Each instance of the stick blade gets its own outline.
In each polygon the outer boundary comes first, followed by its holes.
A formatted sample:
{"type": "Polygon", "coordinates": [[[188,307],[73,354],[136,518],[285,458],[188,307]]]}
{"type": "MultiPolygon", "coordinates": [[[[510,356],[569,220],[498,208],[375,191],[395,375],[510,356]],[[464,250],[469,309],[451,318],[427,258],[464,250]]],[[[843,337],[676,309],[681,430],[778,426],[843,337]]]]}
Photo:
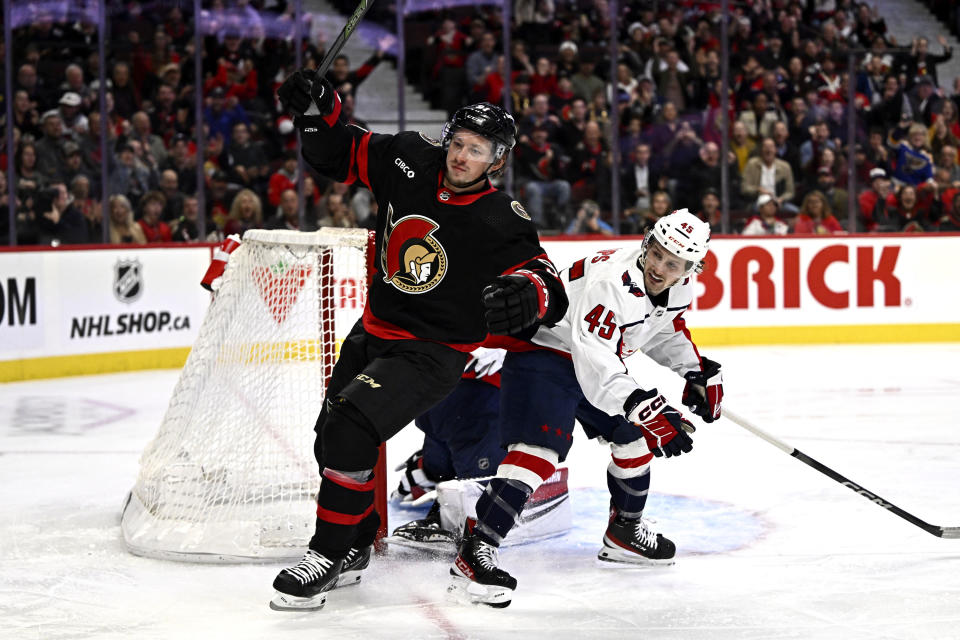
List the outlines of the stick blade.
{"type": "Polygon", "coordinates": [[[941,531],[939,537],[944,538],[960,538],[960,527],[941,527],[941,531]]]}

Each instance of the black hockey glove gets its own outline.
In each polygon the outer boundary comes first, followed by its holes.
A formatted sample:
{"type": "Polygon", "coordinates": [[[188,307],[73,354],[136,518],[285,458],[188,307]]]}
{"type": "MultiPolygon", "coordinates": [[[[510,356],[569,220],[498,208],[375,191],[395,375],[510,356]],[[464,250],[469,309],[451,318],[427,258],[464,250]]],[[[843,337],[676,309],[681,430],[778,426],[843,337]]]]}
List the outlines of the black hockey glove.
{"type": "Polygon", "coordinates": [[[701,357],[703,371],[691,371],[685,374],[686,384],[682,396],[682,403],[708,423],[712,422],[721,416],[721,404],[723,396],[722,376],[720,364],[705,357],[701,357]]]}
{"type": "Polygon", "coordinates": [[[632,393],[625,404],[626,418],[641,428],[648,448],[657,457],[673,457],[692,451],[693,442],[689,434],[695,432],[695,427],[681,415],[679,411],[666,403],[666,399],[654,389],[647,391],[639,389],[632,393]]]}
{"type": "Polygon", "coordinates": [[[315,74],[309,70],[300,70],[288,76],[278,89],[277,94],[283,108],[294,117],[306,115],[309,110],[311,115],[327,116],[334,111],[334,89],[326,79],[317,79],[315,74]],[[311,105],[316,105],[317,114],[311,111],[311,105]]]}
{"type": "Polygon", "coordinates": [[[492,334],[507,335],[516,333],[531,326],[541,318],[545,309],[542,296],[546,287],[541,288],[535,283],[541,279],[530,271],[529,276],[518,273],[497,277],[494,282],[483,289],[483,303],[486,309],[485,318],[488,329],[492,334]]]}

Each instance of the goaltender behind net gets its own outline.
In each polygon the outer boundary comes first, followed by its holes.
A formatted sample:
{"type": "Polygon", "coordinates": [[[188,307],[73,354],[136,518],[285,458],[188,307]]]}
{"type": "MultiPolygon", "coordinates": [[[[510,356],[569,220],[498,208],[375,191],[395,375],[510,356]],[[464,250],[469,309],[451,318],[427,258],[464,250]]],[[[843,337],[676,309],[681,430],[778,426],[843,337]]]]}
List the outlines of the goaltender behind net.
{"type": "Polygon", "coordinates": [[[484,103],[461,108],[444,128],[441,143],[414,131],[383,136],[340,121],[341,100],[325,80],[316,80],[309,71],[297,71],[278,88],[279,99],[302,136],[302,156],[314,170],[339,182],[360,182],[371,189],[379,205],[376,232],[375,266],[363,315],[343,342],[317,422],[315,453],[321,473],[315,533],[301,562],[276,576],[272,609],[297,611],[321,608],[344,573],[352,583],[367,564],[380,519],[373,507],[374,487],[373,472],[380,445],[449,393],[459,381],[470,352],[496,334],[511,334],[560,321],[568,301],[555,269],[540,246],[535,227],[521,205],[491,185],[488,177],[502,171],[517,134],[513,118],[499,107],[484,103]]]}

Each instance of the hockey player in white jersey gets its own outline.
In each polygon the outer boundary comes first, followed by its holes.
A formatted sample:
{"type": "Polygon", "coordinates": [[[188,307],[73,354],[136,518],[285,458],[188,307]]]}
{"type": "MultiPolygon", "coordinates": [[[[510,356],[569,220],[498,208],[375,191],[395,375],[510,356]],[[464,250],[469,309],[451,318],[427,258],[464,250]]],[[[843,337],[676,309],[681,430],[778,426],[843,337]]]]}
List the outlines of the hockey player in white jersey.
{"type": "Polygon", "coordinates": [[[720,365],[699,355],[681,316],[693,300],[692,274],[699,271],[708,249],[710,227],[685,209],[663,217],[645,237],[641,250],[607,249],[575,262],[560,274],[571,303],[563,319],[553,327],[539,326],[525,336],[530,350],[509,352],[501,372],[501,428],[508,453],[476,505],[477,522],[468,522],[451,574],[450,592],[462,601],[501,607],[509,605],[517,581],[498,565],[497,549],[514,524],[529,497],[565,457],[571,444],[575,416],[590,438],[599,437],[610,444],[612,457],[607,474],[611,500],[610,518],[598,556],[601,560],[642,564],[673,564],[675,545],[659,533],[654,533],[642,516],[650,481],[650,462],[654,456],[670,457],[691,451],[693,426],[654,388],[644,388],[628,372],[622,360],[639,351],[685,378],[682,402],[707,423],[719,418],[723,393],[720,365]]]}

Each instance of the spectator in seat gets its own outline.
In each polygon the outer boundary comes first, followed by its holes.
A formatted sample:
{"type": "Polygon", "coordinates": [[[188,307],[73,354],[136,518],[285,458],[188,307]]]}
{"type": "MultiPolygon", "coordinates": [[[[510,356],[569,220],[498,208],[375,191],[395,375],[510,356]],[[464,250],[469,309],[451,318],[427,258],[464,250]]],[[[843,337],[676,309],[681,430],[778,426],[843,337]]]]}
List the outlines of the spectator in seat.
{"type": "Polygon", "coordinates": [[[922,124],[905,122],[890,133],[888,144],[895,150],[895,166],[894,177],[904,183],[916,186],[933,179],[933,158],[927,146],[927,129],[922,124]],[[902,139],[906,130],[906,140],[902,139]]]}
{"type": "Polygon", "coordinates": [[[199,204],[196,196],[191,195],[184,197],[182,215],[171,223],[172,241],[189,243],[204,242],[217,243],[222,242],[224,235],[218,228],[213,220],[207,218],[205,222],[206,233],[201,237],[199,231],[199,204]]]}
{"type": "Polygon", "coordinates": [[[954,196],[952,200],[951,205],[937,221],[937,230],[943,232],[960,232],[960,190],[954,196]]]}
{"type": "Polygon", "coordinates": [[[100,242],[102,237],[102,226],[103,220],[101,203],[91,197],[90,182],[89,178],[82,174],[78,174],[70,181],[70,196],[73,206],[79,211],[87,225],[89,242],[100,242]]]}
{"type": "Polygon", "coordinates": [[[59,101],[59,113],[60,113],[65,135],[75,142],[79,141],[84,133],[89,129],[89,124],[88,119],[81,110],[82,104],[82,100],[79,94],[72,92],[65,92],[59,101]]]}
{"type": "Polygon", "coordinates": [[[755,199],[760,195],[767,194],[776,199],[778,208],[795,213],[797,209],[790,201],[795,197],[795,186],[793,172],[789,164],[785,161],[778,158],[776,144],[772,137],[762,139],[759,157],[750,158],[743,171],[741,191],[744,197],[749,200],[755,199]]]}
{"type": "Polygon", "coordinates": [[[960,140],[960,115],[957,104],[952,100],[948,99],[942,101],[939,113],[933,113],[932,117],[933,123],[930,131],[931,143],[934,133],[934,128],[940,123],[955,139],[960,140]]]}
{"type": "Polygon", "coordinates": [[[357,228],[358,225],[353,213],[345,199],[345,194],[330,191],[325,197],[325,206],[326,214],[319,219],[318,224],[319,227],[352,228],[357,228]]]}
{"type": "Polygon", "coordinates": [[[920,122],[928,127],[932,124],[934,113],[940,109],[940,99],[936,94],[936,89],[933,79],[928,76],[923,76],[918,80],[914,89],[910,96],[911,109],[913,116],[913,120],[920,122]]]}
{"type": "Polygon", "coordinates": [[[137,161],[133,146],[125,142],[118,150],[116,166],[109,176],[108,187],[110,193],[126,195],[133,203],[139,203],[140,198],[150,189],[150,172],[147,168],[137,161]]]}
{"type": "Polygon", "coordinates": [[[574,202],[579,202],[585,199],[595,199],[597,192],[598,185],[608,185],[608,151],[606,143],[602,136],[599,124],[591,120],[585,126],[583,139],[573,150],[572,157],[568,170],[568,178],[571,184],[574,202]]]}
{"type": "Polygon", "coordinates": [[[179,190],[186,194],[192,194],[196,192],[196,154],[190,154],[189,140],[185,134],[177,134],[173,139],[167,159],[160,167],[161,170],[170,170],[176,173],[179,190]]]}
{"type": "Polygon", "coordinates": [[[635,147],[634,162],[624,168],[621,181],[623,198],[623,205],[625,209],[632,209],[638,212],[650,209],[652,205],[652,193],[662,190],[666,187],[666,178],[651,165],[651,148],[648,143],[642,142],[635,147]]]}
{"type": "MultiPolygon", "coordinates": [[[[531,94],[536,95],[542,93],[552,96],[558,91],[558,79],[553,67],[553,65],[548,57],[542,56],[537,59],[534,67],[535,71],[531,76],[531,94]]],[[[571,87],[571,96],[572,94],[572,85],[571,87]]]]}
{"type": "Polygon", "coordinates": [[[262,204],[256,193],[249,189],[242,189],[235,197],[231,205],[229,217],[224,227],[224,235],[236,234],[242,237],[246,230],[250,229],[263,228],[263,221],[262,204]]]}
{"type": "Polygon", "coordinates": [[[554,141],[558,139],[561,124],[559,118],[550,112],[549,107],[549,96],[545,93],[541,93],[534,95],[530,114],[523,118],[520,122],[518,127],[521,137],[521,141],[523,136],[531,136],[533,131],[538,128],[546,130],[549,140],[554,141]]]}
{"type": "Polygon", "coordinates": [[[571,76],[572,88],[574,96],[583,99],[587,102],[591,101],[597,91],[603,91],[605,86],[603,80],[595,74],[595,60],[592,55],[585,53],[579,60],[579,67],[577,73],[571,76]]]}
{"type": "Polygon", "coordinates": [[[524,181],[525,202],[530,215],[539,229],[560,228],[566,218],[566,212],[571,196],[571,185],[563,176],[563,168],[560,158],[562,152],[554,147],[549,140],[549,129],[543,125],[533,128],[529,140],[520,144],[516,151],[516,170],[519,178],[524,181]],[[544,199],[550,199],[554,202],[553,215],[549,221],[544,210],[544,199]]]}
{"type": "Polygon", "coordinates": [[[466,68],[467,81],[470,88],[481,100],[485,100],[487,96],[479,95],[488,75],[497,71],[498,53],[495,49],[496,43],[496,38],[492,32],[485,31],[480,39],[478,48],[467,57],[466,68]]]}
{"type": "Polygon", "coordinates": [[[742,232],[743,235],[751,236],[762,235],[787,235],[789,231],[789,225],[778,217],[779,205],[777,199],[766,193],[762,193],[758,198],[756,204],[757,214],[748,220],[742,232]]]}
{"type": "Polygon", "coordinates": [[[43,137],[35,143],[35,148],[37,159],[36,167],[43,178],[49,182],[57,180],[62,180],[65,166],[65,158],[62,147],[63,127],[62,120],[58,111],[49,109],[41,118],[41,126],[43,133],[43,137]]]}
{"type": "Polygon", "coordinates": [[[875,227],[870,231],[885,232],[919,232],[926,231],[929,225],[929,209],[920,205],[917,189],[911,185],[903,185],[896,194],[888,196],[888,205],[885,219],[874,217],[875,227]]]}
{"type": "Polygon", "coordinates": [[[835,234],[844,233],[844,229],[833,215],[828,203],[823,194],[818,191],[811,191],[804,199],[799,214],[795,217],[794,228],[794,234],[835,234]]]}
{"type": "Polygon", "coordinates": [[[115,111],[125,120],[129,120],[134,113],[140,110],[140,96],[138,90],[131,81],[130,66],[125,62],[119,61],[114,64],[112,75],[112,92],[115,111]]]}
{"type": "Polygon", "coordinates": [[[181,217],[182,213],[184,194],[180,192],[177,173],[169,169],[163,171],[160,175],[159,185],[161,193],[165,196],[166,202],[161,219],[167,221],[175,220],[181,217]]]}
{"type": "Polygon", "coordinates": [[[808,175],[816,175],[816,162],[821,156],[823,149],[827,148],[836,151],[836,144],[829,136],[829,126],[824,120],[818,120],[814,126],[810,139],[803,143],[800,148],[800,159],[801,169],[808,175]]]}
{"type": "Polygon", "coordinates": [[[776,146],[776,157],[788,163],[792,169],[795,181],[800,174],[800,162],[799,147],[794,144],[790,138],[788,125],[783,121],[777,121],[773,126],[773,133],[772,137],[776,146]]]}
{"type": "Polygon", "coordinates": [[[834,172],[830,167],[822,166],[818,168],[817,180],[813,188],[821,192],[826,198],[832,211],[836,212],[840,219],[846,219],[848,214],[848,190],[837,187],[834,172]]]}
{"type": "Polygon", "coordinates": [[[731,138],[729,144],[729,149],[736,155],[738,172],[742,174],[749,160],[757,146],[755,142],[749,137],[747,128],[742,121],[736,121],[731,128],[731,138]]]}
{"type": "Polygon", "coordinates": [[[128,137],[129,141],[136,140],[141,144],[144,150],[153,160],[152,164],[159,166],[163,165],[166,161],[167,153],[163,140],[158,136],[152,133],[150,119],[146,112],[142,111],[137,111],[131,118],[131,122],[132,130],[128,137]]]}
{"type": "Polygon", "coordinates": [[[134,219],[133,209],[129,200],[125,195],[116,194],[109,197],[108,206],[110,224],[109,229],[110,244],[146,244],[147,240],[141,227],[134,219]]]}
{"type": "Polygon", "coordinates": [[[591,200],[587,199],[581,203],[574,217],[566,229],[566,234],[571,235],[596,234],[606,235],[610,236],[615,234],[614,229],[600,218],[600,208],[598,204],[591,200]]]}
{"type": "Polygon", "coordinates": [[[874,219],[886,219],[887,199],[891,192],[889,179],[885,170],[879,167],[871,170],[870,175],[870,187],[858,196],[858,203],[860,211],[860,222],[866,231],[872,229],[874,225],[874,219]]]}
{"type": "Polygon", "coordinates": [[[743,123],[747,130],[747,136],[756,143],[760,143],[764,138],[772,137],[774,124],[782,121],[778,112],[774,109],[769,109],[769,100],[767,94],[759,91],[753,98],[751,109],[744,110],[739,117],[738,121],[743,123]]]}
{"type": "Polygon", "coordinates": [[[298,165],[296,151],[289,150],[284,153],[283,159],[283,163],[278,169],[270,178],[268,186],[268,203],[273,207],[279,206],[282,193],[289,189],[297,190],[297,183],[298,177],[297,173],[298,165]]]}
{"type": "MultiPolygon", "coordinates": [[[[933,124],[928,129],[928,142],[933,154],[935,158],[939,158],[941,150],[946,146],[950,146],[957,147],[960,143],[960,139],[954,133],[946,118],[941,117],[935,119],[933,124]]],[[[950,117],[955,117],[956,107],[953,102],[949,100],[945,100],[942,108],[944,113],[950,113],[950,117]]]]}
{"type": "Polygon", "coordinates": [[[702,196],[699,210],[697,213],[698,217],[709,224],[712,233],[717,234],[722,233],[722,212],[720,208],[721,203],[718,191],[713,188],[709,188],[704,191],[702,196]]]}
{"type": "Polygon", "coordinates": [[[937,66],[951,59],[952,51],[945,36],[940,34],[937,39],[942,48],[942,53],[938,55],[929,54],[929,42],[927,38],[921,36],[913,39],[910,55],[905,58],[904,65],[904,71],[910,84],[924,78],[929,78],[935,86],[939,86],[937,66]]]}
{"type": "Polygon", "coordinates": [[[266,155],[262,146],[259,142],[252,141],[248,125],[242,122],[237,122],[232,129],[232,138],[221,163],[231,182],[238,184],[245,188],[259,189],[262,182],[266,180],[269,173],[269,168],[266,155]]]}
{"type": "Polygon", "coordinates": [[[465,93],[464,89],[466,85],[465,63],[469,41],[468,37],[459,30],[454,20],[447,18],[442,22],[438,31],[427,39],[427,46],[432,48],[433,65],[431,77],[437,89],[440,106],[451,115],[460,106],[465,93]]]}
{"type": "Polygon", "coordinates": [[[143,195],[140,204],[141,216],[138,222],[148,243],[167,242],[172,241],[172,232],[169,226],[161,218],[165,203],[165,199],[159,191],[151,191],[143,195]]]}
{"type": "Polygon", "coordinates": [[[584,131],[588,121],[587,114],[587,106],[586,101],[582,98],[574,98],[570,103],[567,117],[562,123],[559,135],[559,142],[562,146],[566,154],[570,154],[583,139],[584,131]]]}
{"type": "Polygon", "coordinates": [[[392,35],[387,34],[379,38],[374,53],[357,69],[351,71],[348,55],[340,54],[335,58],[331,67],[327,74],[327,79],[335,89],[342,95],[348,93],[356,97],[356,91],[360,84],[365,81],[380,63],[390,48],[397,39],[392,35]]]}
{"type": "Polygon", "coordinates": [[[87,223],[80,211],[74,205],[65,184],[61,182],[54,182],[47,190],[53,197],[45,198],[42,193],[38,200],[36,210],[36,224],[38,231],[38,244],[62,245],[87,244],[90,239],[87,223]]]}
{"type": "Polygon", "coordinates": [[[276,215],[271,218],[267,224],[267,228],[274,229],[282,229],[306,231],[313,231],[317,229],[316,222],[309,215],[305,216],[305,224],[303,228],[300,228],[299,221],[299,212],[298,208],[299,200],[295,189],[287,189],[282,192],[280,198],[280,203],[276,215]]]}
{"type": "MultiPolygon", "coordinates": [[[[937,169],[946,169],[948,172],[948,180],[950,183],[960,183],[960,167],[957,162],[958,152],[958,146],[946,145],[940,151],[938,156],[939,160],[936,166],[937,169]]],[[[960,187],[960,184],[954,185],[960,187]]]]}
{"type": "Polygon", "coordinates": [[[208,105],[204,110],[204,122],[208,125],[210,138],[222,138],[224,148],[228,148],[231,141],[232,129],[237,122],[243,122],[249,126],[249,118],[242,106],[238,104],[235,96],[227,99],[224,89],[220,87],[215,87],[210,92],[208,105]]]}

